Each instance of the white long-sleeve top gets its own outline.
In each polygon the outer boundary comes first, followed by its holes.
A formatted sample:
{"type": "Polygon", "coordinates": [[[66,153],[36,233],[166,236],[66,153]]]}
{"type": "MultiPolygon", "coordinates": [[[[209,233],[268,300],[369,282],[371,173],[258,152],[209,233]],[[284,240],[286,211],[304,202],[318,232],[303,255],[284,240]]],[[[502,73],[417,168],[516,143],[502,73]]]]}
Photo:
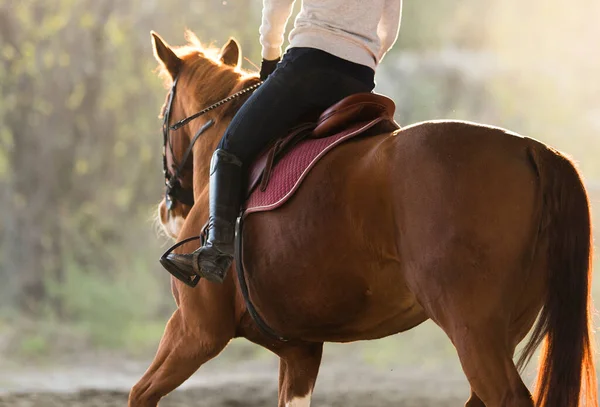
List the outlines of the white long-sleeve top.
{"type": "MultiPolygon", "coordinates": [[[[302,7],[295,20],[294,27],[289,36],[289,47],[309,47],[322,50],[352,62],[368,66],[374,70],[397,39],[401,18],[402,0],[302,0],[302,7]]],[[[274,60],[281,56],[286,26],[293,9],[294,0],[263,0],[262,23],[260,29],[260,42],[262,46],[262,58],[269,60],[274,60]]]]}

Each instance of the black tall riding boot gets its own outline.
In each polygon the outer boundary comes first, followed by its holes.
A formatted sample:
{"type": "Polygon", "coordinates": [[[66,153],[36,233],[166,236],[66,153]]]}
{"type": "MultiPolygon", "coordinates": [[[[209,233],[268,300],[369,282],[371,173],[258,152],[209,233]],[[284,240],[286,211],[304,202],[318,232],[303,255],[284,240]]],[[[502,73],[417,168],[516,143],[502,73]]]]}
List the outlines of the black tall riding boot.
{"type": "Polygon", "coordinates": [[[234,250],[235,226],[241,203],[242,163],[238,158],[222,149],[217,149],[211,160],[209,199],[209,222],[207,240],[203,246],[191,254],[170,254],[167,258],[167,262],[162,266],[173,267],[194,273],[208,280],[221,283],[224,279],[233,260],[234,250]]]}

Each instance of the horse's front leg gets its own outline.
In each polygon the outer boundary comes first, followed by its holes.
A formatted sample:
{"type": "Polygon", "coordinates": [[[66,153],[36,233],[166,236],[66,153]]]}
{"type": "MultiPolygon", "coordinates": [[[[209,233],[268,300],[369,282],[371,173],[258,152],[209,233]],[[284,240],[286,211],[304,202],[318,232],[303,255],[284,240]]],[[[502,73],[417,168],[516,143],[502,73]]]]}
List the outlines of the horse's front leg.
{"type": "Polygon", "coordinates": [[[279,381],[279,407],[309,407],[312,394],[318,373],[322,355],[323,343],[317,343],[313,344],[297,345],[280,349],[276,352],[280,358],[279,381]]]}
{"type": "Polygon", "coordinates": [[[129,396],[129,407],[156,407],[160,399],[182,384],[186,380],[203,364],[220,353],[233,336],[234,330],[231,321],[223,321],[217,326],[211,323],[207,324],[198,320],[186,322],[180,307],[173,314],[166,327],[156,355],[152,363],[142,378],[132,389],[129,396]],[[231,329],[226,328],[231,325],[231,329]]]}

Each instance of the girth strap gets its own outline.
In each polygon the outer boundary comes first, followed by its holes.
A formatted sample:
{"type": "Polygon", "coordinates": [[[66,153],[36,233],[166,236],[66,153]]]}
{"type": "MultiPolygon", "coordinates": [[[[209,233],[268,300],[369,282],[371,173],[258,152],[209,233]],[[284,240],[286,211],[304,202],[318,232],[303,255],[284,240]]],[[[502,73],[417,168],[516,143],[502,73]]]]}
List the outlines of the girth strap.
{"type": "Polygon", "coordinates": [[[235,254],[236,269],[241,292],[245,302],[248,312],[261,331],[267,336],[279,341],[288,342],[289,340],[275,332],[262,318],[254,306],[250,298],[243,265],[243,217],[241,215],[237,220],[236,225],[235,254]]]}

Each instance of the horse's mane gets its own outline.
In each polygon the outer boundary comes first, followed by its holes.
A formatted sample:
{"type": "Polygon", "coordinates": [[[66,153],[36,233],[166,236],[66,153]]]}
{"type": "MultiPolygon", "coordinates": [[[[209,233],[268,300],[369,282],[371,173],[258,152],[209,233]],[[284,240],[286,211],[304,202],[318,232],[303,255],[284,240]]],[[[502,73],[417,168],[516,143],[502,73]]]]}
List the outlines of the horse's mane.
{"type": "MultiPolygon", "coordinates": [[[[204,46],[192,31],[186,30],[185,37],[188,43],[182,46],[171,48],[183,62],[185,72],[184,76],[193,78],[197,80],[180,81],[178,85],[178,92],[183,92],[195,95],[195,100],[202,100],[207,106],[259,81],[256,73],[239,68],[223,64],[220,58],[220,49],[210,45],[204,46]]],[[[233,116],[248,96],[245,96],[227,104],[224,109],[219,109],[219,116],[233,116]]],[[[166,67],[159,65],[158,74],[164,81],[166,87],[170,87],[172,83],[172,78],[166,67]]]]}

